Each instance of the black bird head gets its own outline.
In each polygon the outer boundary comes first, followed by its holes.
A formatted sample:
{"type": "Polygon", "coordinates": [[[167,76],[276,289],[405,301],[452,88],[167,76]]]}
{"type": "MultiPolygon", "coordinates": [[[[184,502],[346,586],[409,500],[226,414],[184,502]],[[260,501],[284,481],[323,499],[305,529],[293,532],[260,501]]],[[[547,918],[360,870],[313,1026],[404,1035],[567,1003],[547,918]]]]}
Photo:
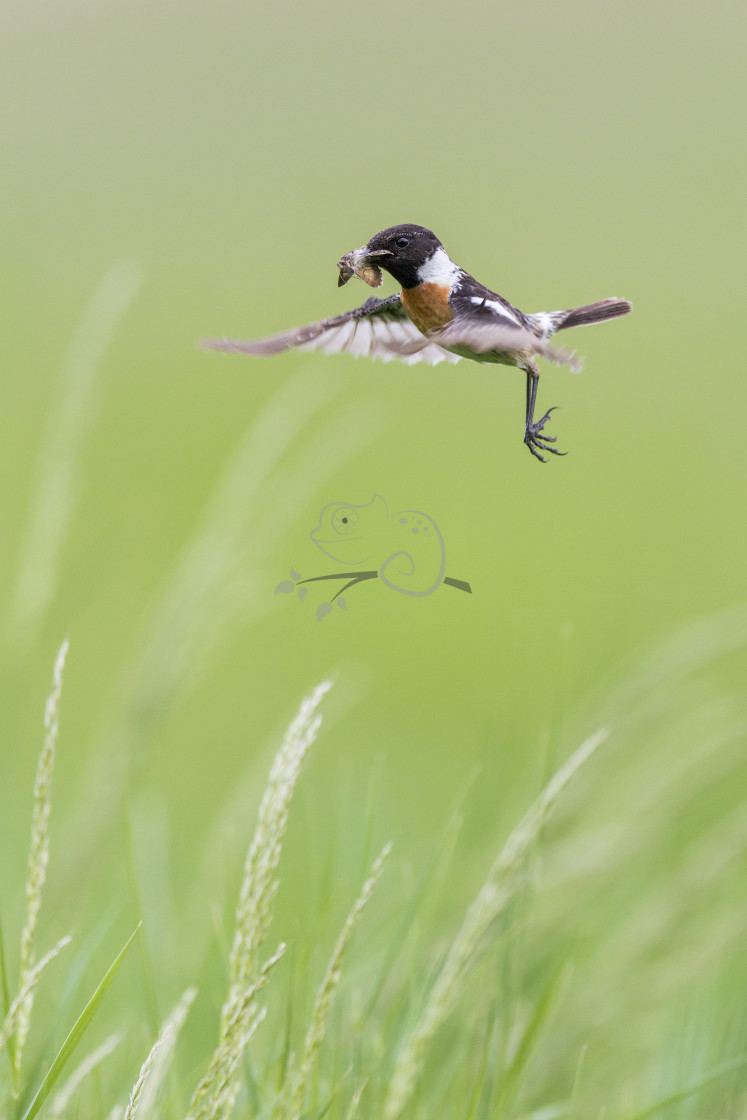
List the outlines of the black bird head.
{"type": "Polygon", "coordinates": [[[385,270],[406,289],[418,284],[418,270],[443,245],[433,232],[423,226],[404,224],[387,228],[373,236],[366,245],[342,258],[340,265],[343,275],[345,270],[342,262],[349,262],[350,275],[359,268],[373,267],[385,270]]]}

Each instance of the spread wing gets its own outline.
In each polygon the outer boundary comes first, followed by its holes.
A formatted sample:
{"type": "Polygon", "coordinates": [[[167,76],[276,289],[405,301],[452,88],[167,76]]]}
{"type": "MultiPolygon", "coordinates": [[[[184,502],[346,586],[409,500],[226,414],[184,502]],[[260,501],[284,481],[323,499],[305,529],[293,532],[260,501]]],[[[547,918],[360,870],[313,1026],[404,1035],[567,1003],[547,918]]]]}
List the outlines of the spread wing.
{"type": "Polygon", "coordinates": [[[360,307],[331,318],[257,340],[239,341],[224,339],[207,340],[202,344],[205,348],[261,356],[276,354],[291,349],[329,353],[345,352],[355,357],[363,356],[384,361],[401,360],[408,364],[423,362],[433,365],[446,361],[454,363],[460,360],[458,356],[445,350],[435,342],[426,338],[410,321],[401,303],[399,293],[384,299],[370,298],[360,307]],[[416,345],[410,352],[407,347],[416,345]]]}

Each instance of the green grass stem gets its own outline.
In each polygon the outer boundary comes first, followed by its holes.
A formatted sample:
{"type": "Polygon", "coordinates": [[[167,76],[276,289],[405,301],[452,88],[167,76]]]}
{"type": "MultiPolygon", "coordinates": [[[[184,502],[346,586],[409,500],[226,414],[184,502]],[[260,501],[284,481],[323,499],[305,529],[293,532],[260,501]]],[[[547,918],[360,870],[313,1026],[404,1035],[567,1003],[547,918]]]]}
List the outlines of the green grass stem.
{"type": "Polygon", "coordinates": [[[102,1001],[124,960],[140,928],[138,925],[105,973],[90,999],[74,1024],[55,1057],[23,1117],[23,1120],[32,1120],[38,1113],[57,1082],[69,1060],[72,1056],[99,1009],[102,1001]]]}

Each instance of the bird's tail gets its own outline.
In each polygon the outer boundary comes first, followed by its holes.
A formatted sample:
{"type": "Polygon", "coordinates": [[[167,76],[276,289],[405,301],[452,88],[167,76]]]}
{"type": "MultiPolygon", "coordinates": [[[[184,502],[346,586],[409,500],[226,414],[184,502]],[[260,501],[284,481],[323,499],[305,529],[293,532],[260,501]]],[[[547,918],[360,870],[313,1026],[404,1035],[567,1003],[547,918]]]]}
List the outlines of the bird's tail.
{"type": "Polygon", "coordinates": [[[632,304],[626,300],[612,297],[562,312],[554,313],[556,320],[555,330],[565,329],[573,327],[601,322],[627,314],[632,311],[632,304]]]}

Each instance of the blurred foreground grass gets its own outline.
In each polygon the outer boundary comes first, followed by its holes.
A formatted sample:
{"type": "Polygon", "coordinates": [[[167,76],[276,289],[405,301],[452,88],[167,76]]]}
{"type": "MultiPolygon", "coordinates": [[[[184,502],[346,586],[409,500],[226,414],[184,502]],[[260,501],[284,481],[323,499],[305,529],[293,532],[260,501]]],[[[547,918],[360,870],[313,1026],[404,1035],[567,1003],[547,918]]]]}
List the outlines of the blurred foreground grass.
{"type": "MultiPolygon", "coordinates": [[[[443,893],[453,879],[471,792],[464,789],[413,880],[377,885],[391,846],[386,844],[345,922],[325,970],[318,964],[343,890],[328,877],[311,907],[307,896],[280,907],[292,933],[269,957],[265,944],[273,924],[279,864],[293,795],[305,756],[321,728],[320,704],[332,685],[325,681],[303,702],[275,758],[246,860],[232,932],[222,911],[215,909],[213,935],[180,904],[166,916],[160,852],[130,853],[130,900],[147,918],[137,944],[145,1007],[131,1024],[132,1001],[121,999],[99,1017],[118,1024],[87,1051],[82,1044],[117,977],[139,929],[128,940],[69,1031],[67,1020],[93,956],[85,937],[74,951],[67,936],[42,957],[35,946],[49,857],[49,822],[67,641],[60,652],[45,717],[46,736],[37,771],[17,989],[10,979],[16,959],[0,938],[0,971],[4,1004],[0,1043],[8,1058],[0,1077],[3,1117],[31,1120],[46,1107],[49,1116],[186,1116],[188,1120],[235,1115],[287,1118],[376,1116],[549,1117],[610,1115],[626,1120],[666,1114],[742,1117],[747,1096],[747,1019],[744,1012],[743,881],[746,834],[740,797],[727,810],[724,790],[743,769],[744,707],[702,686],[712,664],[747,647],[747,610],[710,620],[656,651],[595,705],[619,712],[611,757],[589,762],[611,733],[593,733],[562,765],[508,837],[458,924],[438,918],[443,893]],[[192,1050],[205,1046],[205,1025],[196,1030],[197,1009],[214,1019],[195,985],[187,988],[162,1026],[147,1027],[148,1009],[156,1017],[168,972],[192,970],[215,993],[214,965],[228,954],[228,980],[213,1057],[176,1063],[177,1036],[189,1033],[192,1050]],[[29,1030],[42,1017],[35,999],[60,967],[63,952],[69,963],[61,994],[47,1005],[32,1064],[23,1061],[29,1030]],[[689,835],[672,860],[661,841],[686,823],[689,835]],[[158,1036],[135,1076],[132,1051],[147,1033],[158,1036]],[[375,889],[386,897],[367,931],[363,914],[375,889]],[[127,1105],[119,1104],[128,1067],[134,1082],[127,1105]],[[575,799],[561,811],[570,779],[575,779],[575,799]],[[560,822],[547,822],[560,799],[560,822]],[[718,814],[704,808],[718,793],[718,814]],[[155,900],[149,920],[144,891],[155,900]]],[[[213,899],[220,862],[211,851],[192,883],[202,905],[213,899]]],[[[369,860],[375,814],[349,835],[369,860]]],[[[346,876],[357,862],[347,850],[346,876]]]]}

